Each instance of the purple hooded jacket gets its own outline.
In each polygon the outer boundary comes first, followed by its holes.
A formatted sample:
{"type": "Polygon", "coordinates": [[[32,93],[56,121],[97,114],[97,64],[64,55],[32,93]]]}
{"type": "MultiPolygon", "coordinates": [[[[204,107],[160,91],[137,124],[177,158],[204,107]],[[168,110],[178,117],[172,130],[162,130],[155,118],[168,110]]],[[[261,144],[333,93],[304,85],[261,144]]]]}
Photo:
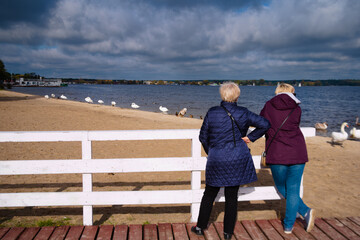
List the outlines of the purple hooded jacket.
{"type": "Polygon", "coordinates": [[[266,139],[266,143],[267,155],[266,160],[267,164],[280,164],[285,165],[298,164],[302,164],[308,161],[308,158],[305,140],[299,126],[301,118],[301,109],[299,106],[300,101],[291,93],[281,93],[274,97],[266,103],[260,114],[262,116],[266,118],[271,123],[271,127],[265,135],[266,139]],[[294,107],[295,109],[275,137],[269,148],[268,147],[271,140],[282,123],[294,107]]]}

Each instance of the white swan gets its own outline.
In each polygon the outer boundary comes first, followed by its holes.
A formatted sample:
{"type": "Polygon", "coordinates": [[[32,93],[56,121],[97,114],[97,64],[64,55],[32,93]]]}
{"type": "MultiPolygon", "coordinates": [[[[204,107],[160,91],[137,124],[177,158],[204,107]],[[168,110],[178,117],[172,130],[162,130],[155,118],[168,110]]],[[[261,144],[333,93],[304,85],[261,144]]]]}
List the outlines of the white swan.
{"type": "Polygon", "coordinates": [[[133,103],[132,102],[131,107],[136,109],[139,108],[139,105],[135,104],[137,103],[133,103]]]}
{"type": "Polygon", "coordinates": [[[114,106],[116,105],[116,102],[115,101],[111,101],[111,105],[114,106]]]}
{"type": "Polygon", "coordinates": [[[318,130],[326,130],[328,126],[329,125],[325,122],[323,123],[317,123],[315,124],[315,128],[318,130]]]}
{"type": "Polygon", "coordinates": [[[55,94],[51,94],[51,97],[54,98],[55,98],[55,94]]]}
{"type": "Polygon", "coordinates": [[[102,100],[98,100],[99,105],[100,104],[104,104],[104,101],[102,100]]]}
{"type": "Polygon", "coordinates": [[[43,96],[47,99],[49,99],[49,95],[47,95],[43,96]]]}
{"type": "Polygon", "coordinates": [[[348,138],[348,134],[345,130],[345,126],[349,128],[348,123],[344,122],[343,124],[342,122],[341,128],[341,132],[332,132],[331,135],[333,144],[335,142],[341,143],[347,139],[348,138]]]}
{"type": "Polygon", "coordinates": [[[167,113],[168,111],[168,109],[166,107],[160,106],[159,109],[161,111],[164,113],[167,113]]]}
{"type": "Polygon", "coordinates": [[[68,98],[66,96],[62,95],[61,94],[60,98],[66,100],[68,98]]]}
{"type": "Polygon", "coordinates": [[[354,126],[350,132],[350,136],[354,138],[360,139],[360,130],[357,130],[354,126]]]}
{"type": "Polygon", "coordinates": [[[356,117],[356,122],[354,123],[358,126],[360,126],[359,119],[359,117],[356,117]]]}
{"type": "Polygon", "coordinates": [[[186,114],[187,110],[187,108],[183,108],[178,114],[178,116],[182,117],[186,114]]]}
{"type": "Polygon", "coordinates": [[[93,101],[90,97],[86,97],[85,100],[85,101],[89,103],[93,103],[93,101]]]}

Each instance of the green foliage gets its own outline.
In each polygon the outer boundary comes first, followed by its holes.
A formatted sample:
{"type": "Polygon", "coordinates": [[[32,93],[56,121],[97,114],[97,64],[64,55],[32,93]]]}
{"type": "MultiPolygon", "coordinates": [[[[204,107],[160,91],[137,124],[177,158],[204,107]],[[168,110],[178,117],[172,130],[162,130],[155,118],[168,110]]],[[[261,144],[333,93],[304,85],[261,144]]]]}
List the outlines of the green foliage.
{"type": "Polygon", "coordinates": [[[65,217],[64,219],[60,220],[55,220],[55,221],[51,219],[45,220],[41,220],[36,223],[36,224],[38,227],[51,226],[64,226],[69,225],[69,220],[72,220],[69,218],[65,217]]]}
{"type": "Polygon", "coordinates": [[[147,225],[151,223],[149,221],[145,221],[143,224],[143,225],[147,225]]]}
{"type": "Polygon", "coordinates": [[[2,60],[0,58],[0,89],[4,89],[4,83],[3,85],[4,80],[10,79],[11,75],[6,71],[5,66],[2,60]]]}

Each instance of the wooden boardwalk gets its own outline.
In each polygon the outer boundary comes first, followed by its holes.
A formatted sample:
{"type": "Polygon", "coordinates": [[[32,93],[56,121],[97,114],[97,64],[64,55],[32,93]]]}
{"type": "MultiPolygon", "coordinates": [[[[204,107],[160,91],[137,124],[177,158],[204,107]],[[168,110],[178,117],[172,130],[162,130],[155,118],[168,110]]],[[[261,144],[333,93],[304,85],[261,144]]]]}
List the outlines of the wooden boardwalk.
{"type": "MultiPolygon", "coordinates": [[[[223,223],[215,222],[205,231],[205,236],[198,236],[192,233],[189,229],[195,224],[187,223],[165,223],[141,225],[122,225],[80,226],[40,227],[25,228],[21,227],[7,228],[0,228],[0,239],[7,240],[29,240],[33,239],[40,240],[47,239],[56,240],[65,239],[69,240],[78,239],[95,239],[99,240],[112,239],[149,240],[189,240],[194,240],[201,239],[212,240],[223,239],[223,223]]],[[[292,234],[288,235],[283,233],[283,229],[280,220],[246,220],[236,223],[233,239],[254,239],[258,240],[265,239],[334,239],[338,240],[347,239],[360,239],[360,217],[351,217],[343,219],[316,219],[314,228],[309,234],[304,230],[302,221],[297,221],[292,234]]]]}

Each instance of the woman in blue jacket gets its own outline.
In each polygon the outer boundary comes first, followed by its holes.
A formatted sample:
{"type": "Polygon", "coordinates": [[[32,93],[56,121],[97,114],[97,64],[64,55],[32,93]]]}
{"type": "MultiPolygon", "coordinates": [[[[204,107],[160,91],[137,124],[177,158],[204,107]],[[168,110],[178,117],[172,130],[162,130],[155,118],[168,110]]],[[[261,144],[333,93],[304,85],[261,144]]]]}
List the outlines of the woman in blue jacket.
{"type": "Polygon", "coordinates": [[[214,201],[221,187],[225,187],[225,205],[224,228],[224,239],[231,239],[236,221],[237,217],[237,198],[239,185],[251,183],[257,180],[256,173],[251,155],[246,143],[253,142],[265,134],[270,127],[269,122],[264,118],[250,111],[246,107],[237,106],[237,101],[240,95],[240,88],[234,83],[231,82],[223,84],[220,88],[220,93],[222,100],[220,106],[216,106],[209,109],[204,119],[199,138],[205,151],[208,155],[206,167],[206,187],[202,198],[197,225],[191,228],[192,231],[199,235],[203,235],[203,230],[207,228],[208,223],[214,201]],[[247,135],[247,131],[250,126],[256,127],[254,131],[247,135]]]}

